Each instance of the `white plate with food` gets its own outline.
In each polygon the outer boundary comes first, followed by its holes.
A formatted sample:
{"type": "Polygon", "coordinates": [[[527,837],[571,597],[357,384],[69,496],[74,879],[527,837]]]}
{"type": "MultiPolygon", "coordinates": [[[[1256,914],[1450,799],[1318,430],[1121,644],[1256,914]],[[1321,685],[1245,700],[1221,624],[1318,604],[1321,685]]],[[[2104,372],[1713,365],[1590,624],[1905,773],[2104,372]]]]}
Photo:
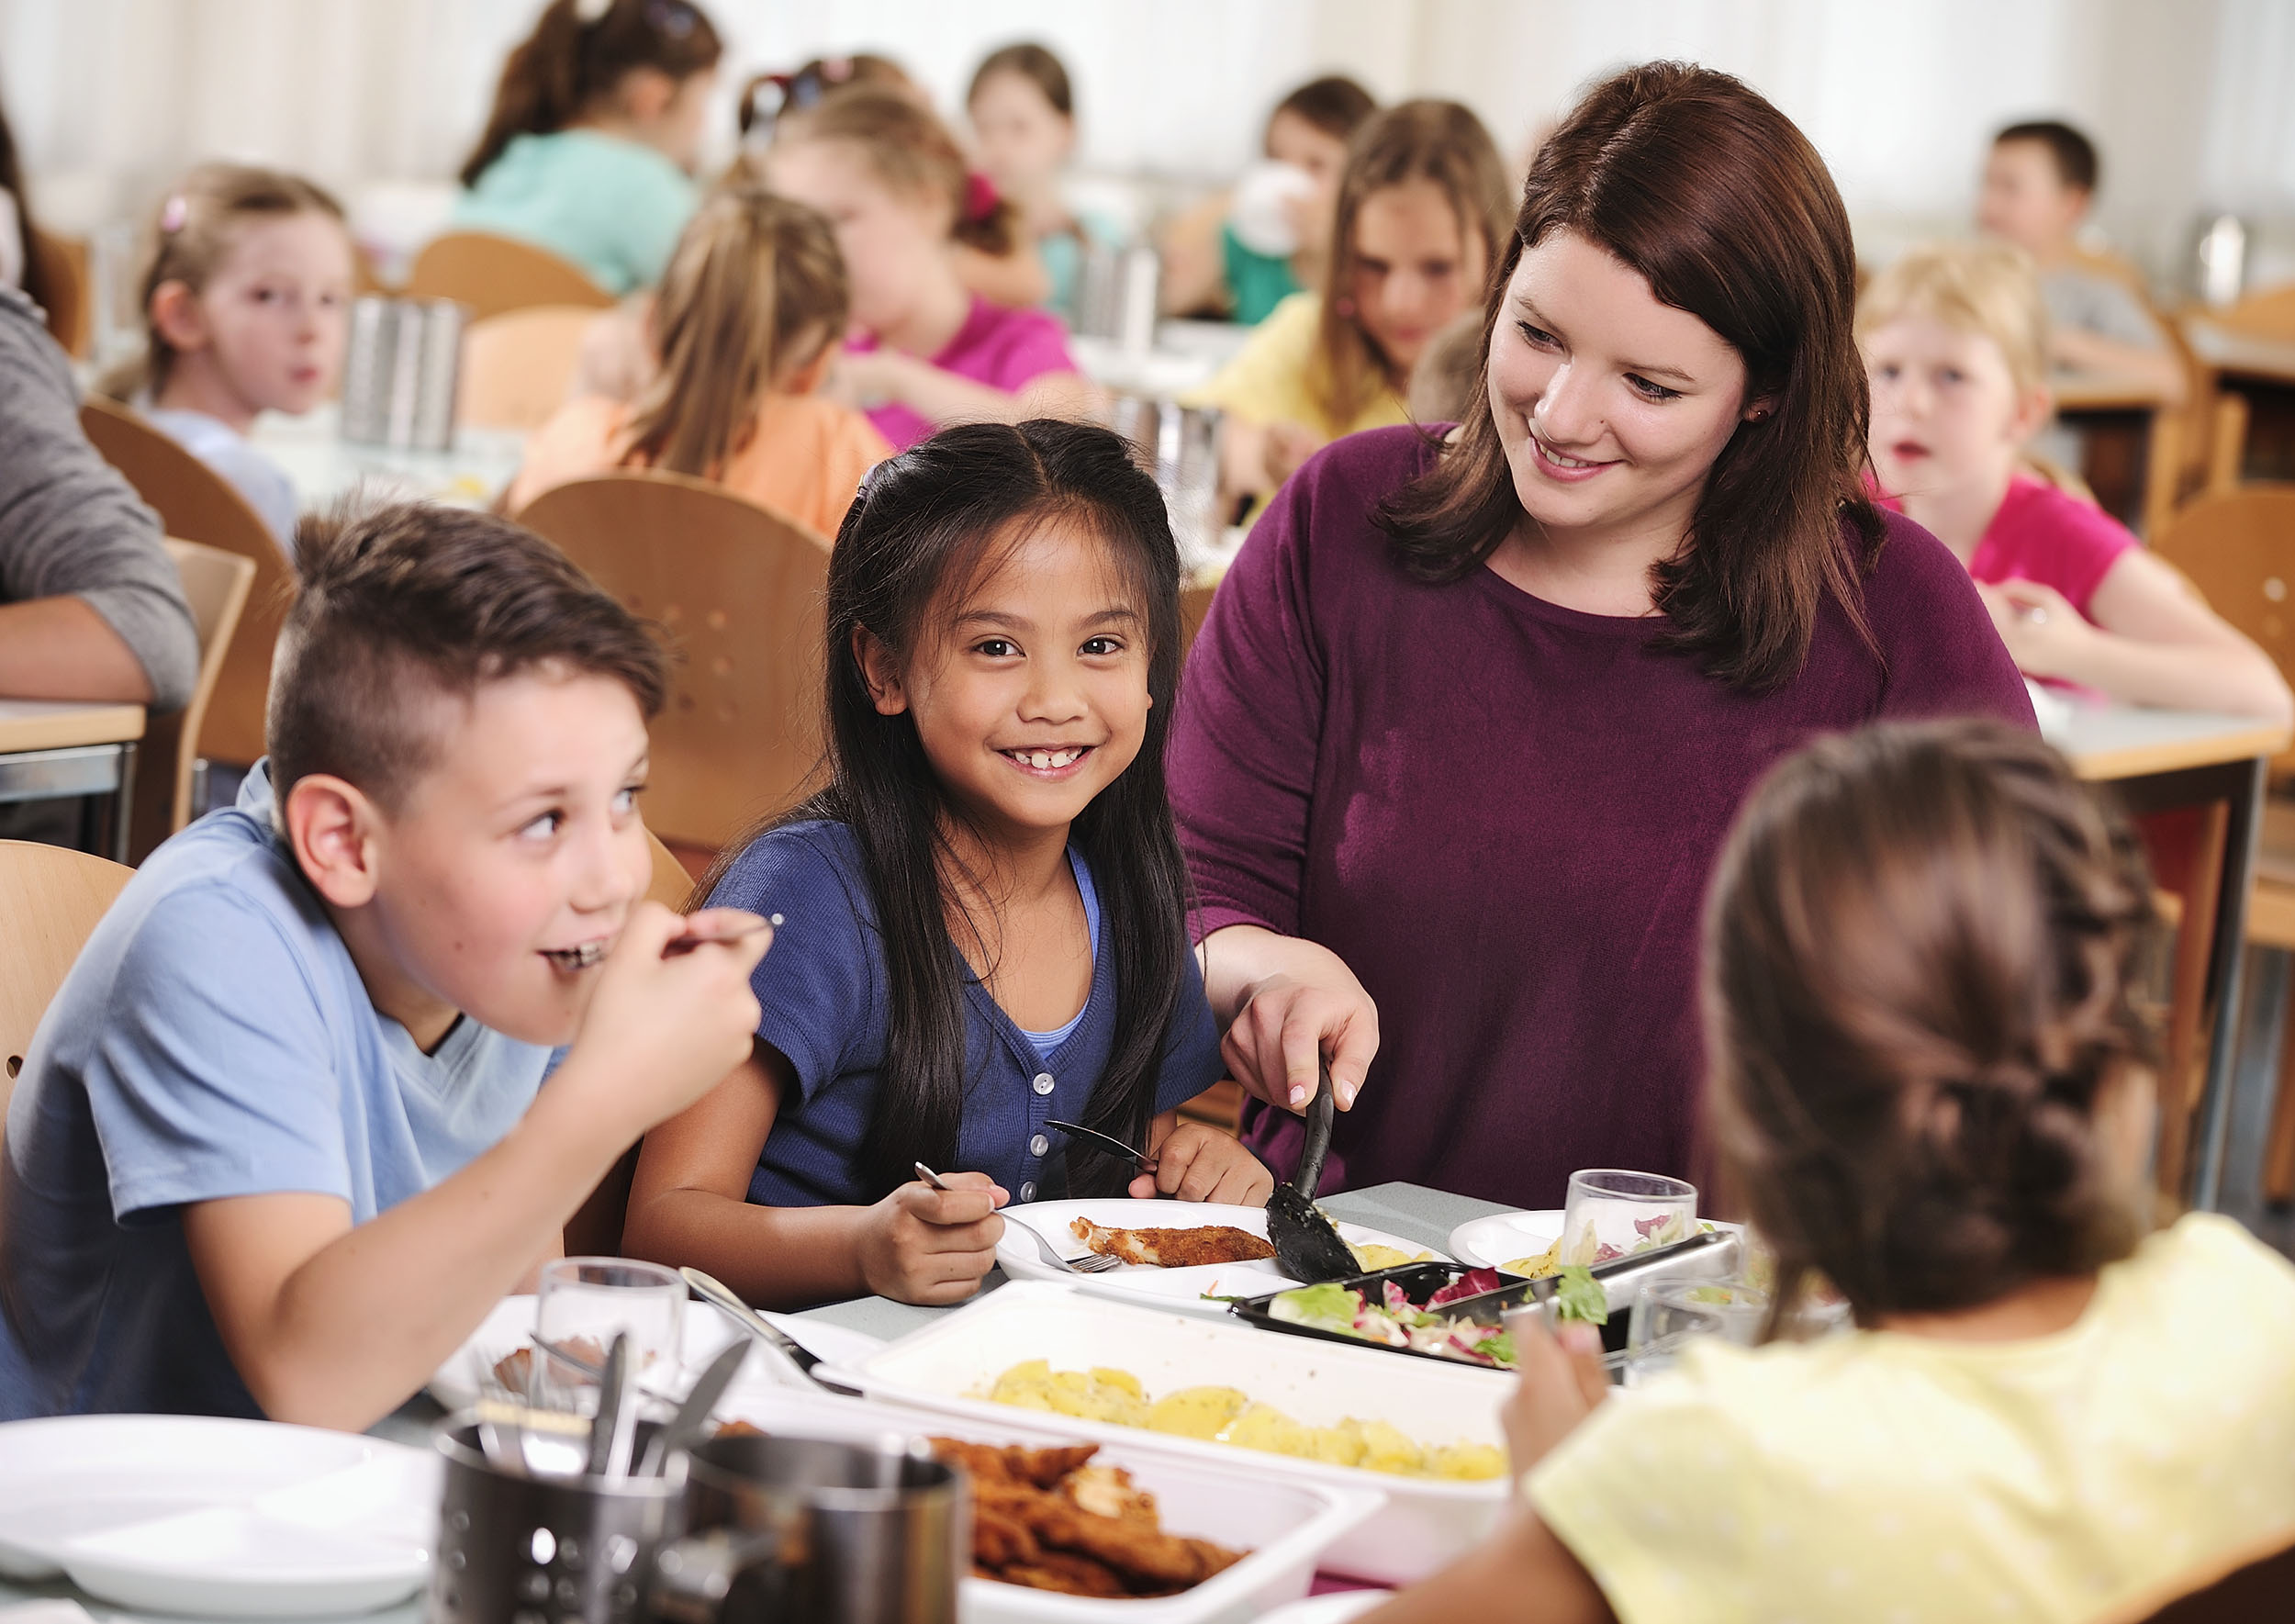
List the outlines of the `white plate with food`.
{"type": "Polygon", "coordinates": [[[414,1595],[427,1581],[441,1489],[441,1463],[430,1451],[361,1436],[266,1422],[214,1417],[97,1415],[0,1425],[0,1574],[17,1581],[64,1577],[104,1602],[172,1616],[246,1618],[310,1618],[370,1611],[414,1595]]]}
{"type": "Polygon", "coordinates": [[[1535,1209],[1503,1213],[1462,1223],[1452,1230],[1447,1239],[1450,1252],[1460,1261],[1535,1278],[1552,1271],[1556,1266],[1554,1251],[1563,1228],[1563,1209],[1535,1209]]]}
{"type": "MultiPolygon", "coordinates": [[[[428,1392],[450,1411],[470,1407],[489,1384],[516,1388],[520,1385],[536,1323],[536,1297],[516,1294],[501,1300],[462,1347],[441,1366],[427,1384],[428,1392]]],[[[640,1391],[674,1405],[718,1353],[737,1337],[747,1336],[726,1315],[700,1300],[690,1300],[682,1311],[680,1357],[674,1369],[640,1372],[640,1391]]],[[[881,1345],[881,1339],[836,1326],[782,1314],[767,1314],[765,1317],[825,1361],[846,1362],[881,1345]]],[[[769,1384],[812,1388],[815,1384],[783,1355],[760,1344],[744,1366],[738,1385],[762,1381],[769,1384]]]]}
{"type": "Polygon", "coordinates": [[[1381,1587],[1329,1593],[1294,1602],[1262,1615],[1262,1624],[1346,1624],[1390,1599],[1393,1593],[1381,1587]]]}
{"type": "Polygon", "coordinates": [[[1135,1453],[1162,1455],[1263,1481],[1383,1492],[1387,1504],[1321,1559],[1323,1568],[1384,1584],[1415,1583],[1472,1547],[1497,1524],[1507,1500],[1506,1461],[1499,1412],[1510,1387],[1469,1365],[1394,1358],[1383,1350],[1264,1333],[1243,1325],[1150,1305],[1098,1301],[1059,1286],[1032,1282],[1011,1284],[885,1346],[835,1373],[880,1401],[980,1421],[1056,1428],[1135,1453]]]}
{"type": "MultiPolygon", "coordinates": [[[[1007,1229],[997,1248],[999,1263],[1012,1278],[1058,1282],[1098,1295],[1199,1312],[1225,1314],[1228,1297],[1266,1295],[1299,1283],[1282,1273],[1267,1241],[1264,1208],[1168,1201],[1108,1198],[1025,1204],[1004,1209],[1007,1229]],[[1100,1273],[1079,1274],[1048,1263],[1026,1233],[1014,1233],[1016,1226],[1039,1235],[1063,1258],[1075,1260],[1099,1251],[1126,1260],[1119,1267],[1100,1273]]],[[[1392,1234],[1338,1220],[1336,1227],[1367,1270],[1421,1260],[1444,1260],[1437,1251],[1392,1234]]]]}

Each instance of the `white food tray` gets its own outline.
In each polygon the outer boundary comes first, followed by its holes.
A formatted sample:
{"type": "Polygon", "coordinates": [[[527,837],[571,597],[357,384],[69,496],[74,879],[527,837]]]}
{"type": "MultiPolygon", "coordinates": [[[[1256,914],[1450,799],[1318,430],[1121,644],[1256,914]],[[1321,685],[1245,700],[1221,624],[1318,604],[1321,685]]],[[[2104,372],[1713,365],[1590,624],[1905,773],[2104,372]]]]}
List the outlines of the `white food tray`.
{"type": "Polygon", "coordinates": [[[970,1395],[1021,1361],[1046,1358],[1056,1370],[1111,1366],[1136,1375],[1152,1399],[1199,1383],[1233,1386],[1310,1426],[1335,1424],[1349,1417],[1390,1422],[1421,1444],[1484,1443],[1505,1448],[1498,1413],[1508,1389],[1483,1371],[1255,1330],[1243,1325],[1094,1299],[1055,1284],[1014,1283],[841,1368],[837,1374],[875,1398],[1003,1427],[1056,1425],[1061,1431],[1122,1445],[1127,1458],[1153,1454],[1271,1484],[1382,1492],[1387,1500],[1340,1549],[1326,1553],[1325,1568],[1379,1583],[1404,1584],[1427,1576],[1479,1542],[1504,1511],[1509,1489],[1504,1478],[1467,1483],[1405,1477],[1065,1417],[1051,1418],[970,1395]]]}
{"type": "MultiPolygon", "coordinates": [[[[960,1624],[1237,1624],[1307,1595],[1321,1554],[1382,1508],[1383,1495],[1355,1488],[1263,1481],[1247,1458],[1219,1471],[1130,1446],[1138,1434],[1125,1431],[1123,1443],[1111,1443],[1095,1461],[1127,1469],[1137,1485],[1156,1495],[1164,1529],[1251,1551],[1233,1567],[1176,1596],[1126,1600],[1077,1597],[968,1576],[958,1599],[960,1624]]],[[[770,1432],[864,1441],[887,1435],[951,1437],[972,1442],[1036,1448],[1076,1443],[1083,1434],[1065,1422],[1001,1406],[992,1421],[980,1421],[834,1395],[760,1389],[720,1406],[720,1419],[745,1419],[770,1432]]]]}

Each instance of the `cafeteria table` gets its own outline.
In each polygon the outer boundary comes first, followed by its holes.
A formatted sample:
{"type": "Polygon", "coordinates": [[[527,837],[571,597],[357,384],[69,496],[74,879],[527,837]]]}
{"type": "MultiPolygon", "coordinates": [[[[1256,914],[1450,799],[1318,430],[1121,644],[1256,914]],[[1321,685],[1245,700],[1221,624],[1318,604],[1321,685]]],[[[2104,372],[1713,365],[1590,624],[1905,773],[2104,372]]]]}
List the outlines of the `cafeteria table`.
{"type": "MultiPolygon", "coordinates": [[[[2210,1035],[2205,1079],[2197,1112],[2197,1138],[2185,1186],[2193,1206],[2213,1210],[2220,1203],[2235,1081],[2234,1058],[2246,902],[2255,863],[2268,760],[2290,743],[2289,728],[2252,719],[2145,708],[2113,702],[2075,700],[2043,717],[2043,733],[2066,754],[2083,780],[2111,784],[2126,811],[2137,816],[2184,808],[2222,805],[2227,811],[2226,840],[2215,873],[2214,921],[2202,1002],[2210,1035]]],[[[2275,1081],[2268,1069],[2257,1069],[2257,1082],[2267,1089],[2275,1081]]]]}
{"type": "Polygon", "coordinates": [[[431,499],[463,507],[484,507],[493,501],[514,477],[522,457],[525,436],[511,430],[458,428],[452,447],[440,453],[352,443],[340,436],[340,406],[329,402],[298,418],[267,412],[256,421],[251,442],[287,474],[302,510],[322,509],[356,488],[396,499],[431,499]]]}
{"type": "Polygon", "coordinates": [[[106,845],[113,860],[127,861],[137,745],[145,732],[145,708],[135,704],[0,699],[0,804],[100,796],[110,803],[106,845]]]}

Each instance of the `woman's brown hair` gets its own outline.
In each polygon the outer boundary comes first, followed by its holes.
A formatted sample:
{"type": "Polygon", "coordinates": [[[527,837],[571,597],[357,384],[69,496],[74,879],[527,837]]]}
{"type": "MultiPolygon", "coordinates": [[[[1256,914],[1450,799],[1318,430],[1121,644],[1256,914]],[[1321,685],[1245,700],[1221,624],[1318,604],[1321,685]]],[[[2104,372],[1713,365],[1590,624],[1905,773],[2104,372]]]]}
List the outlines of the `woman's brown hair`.
{"type": "Polygon", "coordinates": [[[763,395],[811,362],[843,333],[850,306],[845,274],[829,221],[812,209],[773,195],[753,181],[733,181],[708,196],[683,231],[656,291],[651,319],[660,365],[634,407],[623,462],[713,478],[749,439],[763,395]]]}
{"type": "Polygon", "coordinates": [[[677,84],[717,65],[722,44],[708,17],[688,0],[550,0],[529,36],[506,59],[485,131],[458,173],[462,185],[473,186],[519,134],[551,134],[566,127],[600,98],[611,95],[628,73],[643,68],[657,71],[677,84]]]}
{"type": "Polygon", "coordinates": [[[1454,101],[1424,99],[1402,103],[1374,114],[1354,137],[1337,192],[1333,232],[1320,312],[1317,346],[1308,367],[1307,386],[1334,422],[1349,422],[1383,392],[1401,393],[1409,381],[1365,330],[1353,309],[1351,294],[1358,257],[1354,236],[1358,217],[1367,198],[1383,190],[1416,182],[1429,183],[1447,198],[1460,229],[1461,251],[1479,240],[1486,276],[1509,236],[1513,185],[1488,130],[1471,110],[1454,101]]]}
{"type": "MultiPolygon", "coordinates": [[[[1747,369],[1747,399],[1770,403],[1763,420],[1741,423],[1712,465],[1680,552],[1652,570],[1655,604],[1672,622],[1666,643],[1700,659],[1717,679],[1757,692],[1785,683],[1802,666],[1824,598],[1832,597],[1870,647],[1857,577],[1876,560],[1884,521],[1862,486],[1868,416],[1867,382],[1853,333],[1856,271],[1848,216],[1819,155],[1791,120],[1735,77],[1683,63],[1635,66],[1595,85],[1540,147],[1484,311],[1484,358],[1521,253],[1554,230],[1573,231],[1643,275],[1657,298],[1695,315],[1738,352],[1747,369]]],[[[1459,580],[1481,566],[1524,517],[1494,419],[1486,405],[1461,426],[1459,442],[1431,472],[1386,500],[1376,514],[1405,569],[1427,581],[1459,580]]]]}
{"type": "Polygon", "coordinates": [[[154,295],[165,283],[181,282],[195,295],[201,293],[234,248],[239,230],[250,222],[316,212],[342,223],[344,211],[331,195],[311,182],[284,172],[228,163],[209,163],[195,168],[170,189],[155,215],[139,292],[147,331],[146,353],[108,371],[94,386],[96,393],[126,402],[145,392],[156,393],[165,386],[176,353],[149,317],[154,295]]]}
{"type": "Polygon", "coordinates": [[[784,140],[850,142],[860,150],[867,164],[890,189],[905,196],[945,201],[952,212],[951,240],[992,256],[1009,255],[1017,244],[1017,212],[1009,200],[995,196],[991,189],[975,185],[963,151],[945,124],[929,109],[896,92],[863,85],[828,95],[784,140]]]}
{"type": "Polygon", "coordinates": [[[2134,984],[2156,924],[2146,866],[2133,834],[2037,736],[1988,720],[1886,725],[1820,741],[1775,768],[1750,797],[1720,856],[1707,913],[1702,975],[1712,1111],[1724,1166],[1779,1261],[1779,1318],[1812,1271],[1833,1282],[1864,1325],[1891,1314],[1944,1313],[1987,1305],[2032,1280],[2085,1274],[2129,1252],[2139,1231],[2135,1196],[2100,1132],[2099,1109],[2156,1063],[2155,1023],[2135,1002],[2134,984]]]}

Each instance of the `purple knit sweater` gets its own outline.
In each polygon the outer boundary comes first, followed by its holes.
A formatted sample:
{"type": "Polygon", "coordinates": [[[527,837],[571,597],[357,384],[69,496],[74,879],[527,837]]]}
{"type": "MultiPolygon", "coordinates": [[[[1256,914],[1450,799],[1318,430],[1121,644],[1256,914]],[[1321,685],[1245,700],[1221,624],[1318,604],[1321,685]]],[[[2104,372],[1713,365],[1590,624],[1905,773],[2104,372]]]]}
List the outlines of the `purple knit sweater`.
{"type": "MultiPolygon", "coordinates": [[[[1572,1170],[1610,1165],[1694,1176],[1705,1163],[1697,1109],[1703,1065],[1694,996],[1701,903],[1720,842],[1741,799],[1766,767],[1812,735],[1882,719],[1982,712],[2032,726],[2029,697],[1964,569],[1933,536],[1896,514],[1864,603],[1886,670],[1828,600],[1802,672],[1784,688],[1754,698],[1652,646],[1657,622],[1593,616],[1539,600],[1484,568],[1452,585],[1424,585],[1398,571],[1370,514],[1378,500],[1428,467],[1433,454],[1416,430],[1400,427],[1346,437],[1312,460],[1278,493],[1222,586],[1187,665],[1170,750],[1170,779],[1184,845],[1203,904],[1199,933],[1246,922],[1325,944],[1349,965],[1378,1006],[1382,1045],[1356,1107],[1338,1119],[1325,1191],[1399,1179],[1528,1207],[1561,1205],[1572,1170]]],[[[1280,1173],[1296,1166],[1298,1119],[1254,1105],[1246,1137],[1280,1173]]]]}

